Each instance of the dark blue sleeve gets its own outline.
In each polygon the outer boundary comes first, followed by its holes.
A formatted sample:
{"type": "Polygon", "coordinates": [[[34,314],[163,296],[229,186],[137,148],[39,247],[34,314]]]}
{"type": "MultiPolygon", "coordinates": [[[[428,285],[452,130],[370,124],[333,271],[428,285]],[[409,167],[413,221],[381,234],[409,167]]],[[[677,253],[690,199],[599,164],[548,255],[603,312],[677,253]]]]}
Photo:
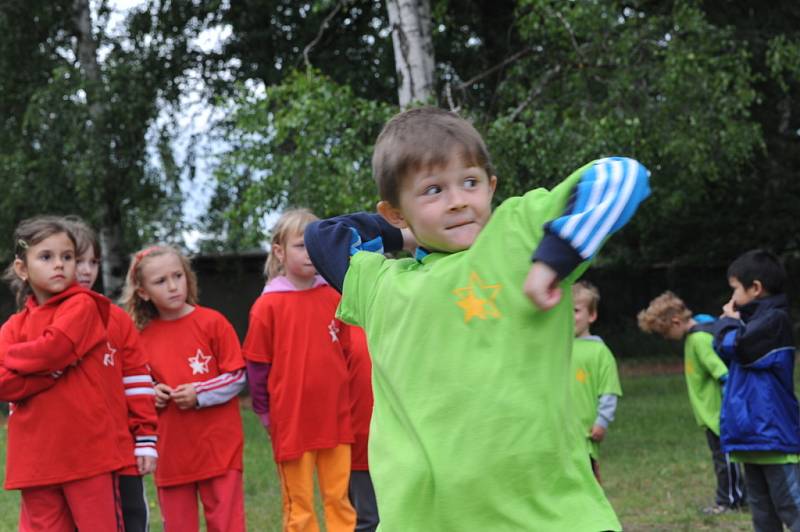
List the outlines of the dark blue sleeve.
{"type": "Polygon", "coordinates": [[[309,256],[318,272],[332,286],[341,292],[351,256],[359,251],[370,251],[379,253],[399,251],[403,248],[403,239],[401,231],[387,222],[384,218],[377,214],[365,213],[357,213],[314,222],[307,227],[305,233],[305,243],[309,256]]]}
{"type": "Polygon", "coordinates": [[[746,322],[732,318],[722,318],[716,322],[714,329],[714,348],[723,360],[728,361],[734,359],[745,365],[755,362],[771,351],[778,348],[793,345],[791,326],[791,322],[786,313],[779,311],[773,311],[746,322]]]}

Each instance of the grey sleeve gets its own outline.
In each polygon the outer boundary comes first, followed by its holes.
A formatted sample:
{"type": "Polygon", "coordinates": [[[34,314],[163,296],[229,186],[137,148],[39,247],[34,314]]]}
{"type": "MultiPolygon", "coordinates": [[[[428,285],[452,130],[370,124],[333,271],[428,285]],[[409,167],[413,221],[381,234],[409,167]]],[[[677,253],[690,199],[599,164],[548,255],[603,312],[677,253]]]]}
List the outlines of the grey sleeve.
{"type": "Polygon", "coordinates": [[[614,420],[615,413],[617,406],[618,396],[613,394],[604,394],[599,397],[597,411],[597,417],[594,424],[607,428],[610,423],[614,420]]]}
{"type": "Polygon", "coordinates": [[[247,382],[245,369],[243,368],[229,373],[225,373],[207,381],[194,383],[197,396],[197,408],[202,408],[225,403],[240,393],[244,388],[247,382]]]}

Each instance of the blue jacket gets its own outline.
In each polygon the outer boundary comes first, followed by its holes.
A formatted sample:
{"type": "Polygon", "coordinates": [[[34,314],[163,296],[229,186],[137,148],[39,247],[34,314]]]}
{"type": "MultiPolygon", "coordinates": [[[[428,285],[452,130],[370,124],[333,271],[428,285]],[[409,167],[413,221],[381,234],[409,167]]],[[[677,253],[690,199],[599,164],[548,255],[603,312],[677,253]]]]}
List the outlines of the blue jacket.
{"type": "Polygon", "coordinates": [[[800,408],[795,394],[793,380],[795,347],[787,297],[781,294],[757,299],[739,308],[741,320],[722,318],[714,326],[714,348],[729,366],[729,375],[724,392],[720,423],[720,435],[723,451],[768,451],[800,455],[800,408]]]}

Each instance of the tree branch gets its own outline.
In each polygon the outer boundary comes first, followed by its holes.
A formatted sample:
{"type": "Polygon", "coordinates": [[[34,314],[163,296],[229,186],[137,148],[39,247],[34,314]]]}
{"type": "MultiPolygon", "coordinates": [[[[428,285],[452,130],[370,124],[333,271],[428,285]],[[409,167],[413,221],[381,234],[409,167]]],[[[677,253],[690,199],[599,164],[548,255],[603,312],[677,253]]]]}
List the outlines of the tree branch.
{"type": "Polygon", "coordinates": [[[463,91],[471,85],[495,72],[509,64],[516,61],[529,54],[533,51],[533,47],[528,47],[517,52],[500,63],[485,71],[462,83],[457,86],[457,90],[463,91]]]}
{"type": "Polygon", "coordinates": [[[526,99],[518,105],[510,115],[510,121],[514,121],[521,112],[535,99],[540,95],[546,86],[555,75],[559,73],[561,69],[561,65],[556,65],[555,67],[545,72],[541,77],[538,84],[534,88],[526,99]]]}
{"type": "Polygon", "coordinates": [[[321,24],[317,34],[313,40],[304,48],[303,53],[304,61],[307,68],[311,68],[311,63],[309,59],[309,55],[312,49],[318,44],[331,21],[342,8],[352,0],[340,0],[335,7],[326,17],[321,24]]]}

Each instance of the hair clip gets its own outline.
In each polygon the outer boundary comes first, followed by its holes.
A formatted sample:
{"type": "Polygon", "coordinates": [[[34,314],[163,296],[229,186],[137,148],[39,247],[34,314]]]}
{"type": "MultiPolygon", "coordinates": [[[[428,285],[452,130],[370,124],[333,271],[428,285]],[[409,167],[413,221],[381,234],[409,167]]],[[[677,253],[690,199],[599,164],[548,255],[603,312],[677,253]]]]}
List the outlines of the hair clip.
{"type": "Polygon", "coordinates": [[[22,249],[26,251],[29,247],[28,243],[24,240],[22,239],[18,239],[17,242],[17,246],[22,249]]]}

